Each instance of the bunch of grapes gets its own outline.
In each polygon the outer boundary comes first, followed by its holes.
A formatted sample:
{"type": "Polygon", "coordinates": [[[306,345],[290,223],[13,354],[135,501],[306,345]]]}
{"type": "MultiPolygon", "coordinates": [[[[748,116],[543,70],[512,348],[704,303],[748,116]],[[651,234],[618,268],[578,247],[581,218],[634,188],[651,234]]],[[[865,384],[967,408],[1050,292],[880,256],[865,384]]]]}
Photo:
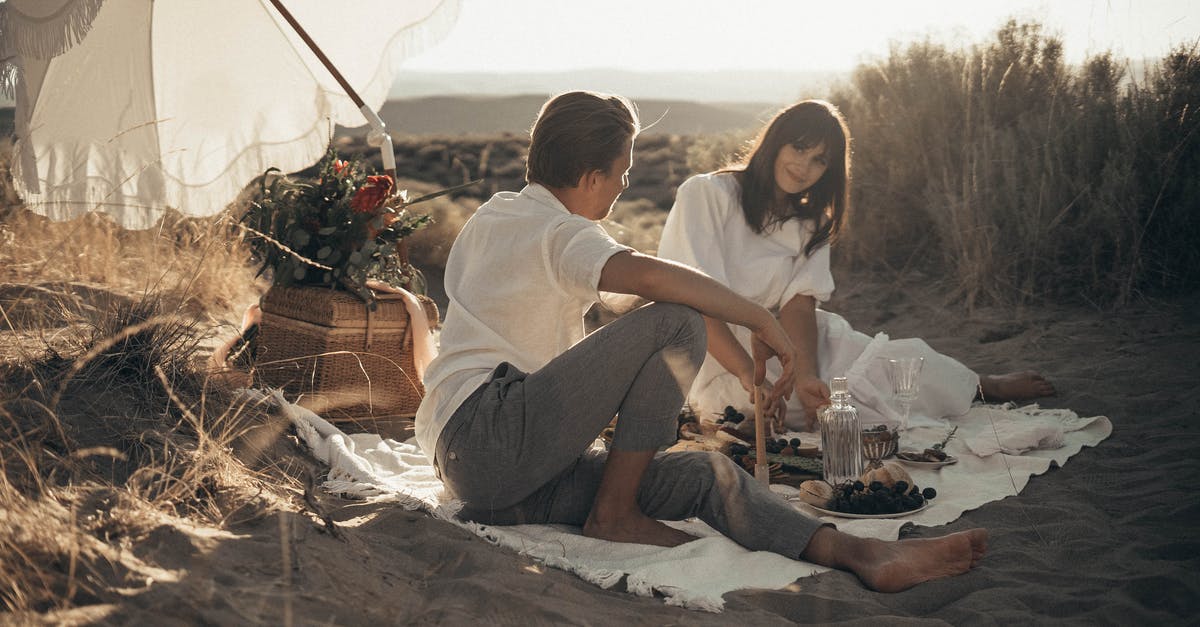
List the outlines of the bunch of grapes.
{"type": "Polygon", "coordinates": [[[767,440],[765,443],[766,452],[769,454],[780,454],[786,456],[794,456],[797,449],[801,446],[801,442],[799,438],[793,438],[789,440],[781,438],[776,440],[767,440]]]}
{"type": "Polygon", "coordinates": [[[920,508],[928,500],[935,498],[937,494],[935,489],[930,486],[921,491],[916,485],[911,487],[904,481],[899,481],[892,487],[885,486],[879,480],[865,486],[860,480],[838,486],[828,506],[835,511],[854,514],[896,514],[920,508]]]}
{"type": "Polygon", "coordinates": [[[726,406],[723,415],[716,420],[717,424],[722,424],[726,423],[735,424],[739,424],[745,420],[745,415],[731,406],[726,406]]]}

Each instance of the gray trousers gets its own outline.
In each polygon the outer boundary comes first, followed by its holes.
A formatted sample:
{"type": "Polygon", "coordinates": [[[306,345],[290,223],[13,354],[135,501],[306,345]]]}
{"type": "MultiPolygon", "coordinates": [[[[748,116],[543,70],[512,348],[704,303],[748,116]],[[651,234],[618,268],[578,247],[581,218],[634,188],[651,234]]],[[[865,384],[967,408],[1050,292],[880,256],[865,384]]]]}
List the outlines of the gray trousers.
{"type": "MultiPolygon", "coordinates": [[[[615,414],[618,418],[612,445],[615,450],[650,451],[674,443],[679,409],[705,355],[706,337],[702,316],[685,306],[657,303],[633,311],[593,333],[534,373],[524,373],[505,362],[457,409],[440,434],[434,460],[447,489],[466,503],[460,517],[487,524],[559,523],[581,526],[586,521],[601,479],[607,453],[590,447],[615,414]]],[[[647,516],[664,521],[696,517],[750,550],[769,550],[796,559],[822,523],[801,513],[719,453],[681,452],[656,454],[638,489],[638,504],[647,516]]]]}

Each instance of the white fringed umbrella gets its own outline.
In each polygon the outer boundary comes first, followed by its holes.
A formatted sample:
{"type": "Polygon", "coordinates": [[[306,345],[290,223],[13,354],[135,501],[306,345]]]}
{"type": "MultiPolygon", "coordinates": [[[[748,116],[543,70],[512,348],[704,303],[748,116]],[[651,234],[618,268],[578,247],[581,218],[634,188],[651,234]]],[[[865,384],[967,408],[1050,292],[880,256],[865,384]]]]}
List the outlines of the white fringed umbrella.
{"type": "Polygon", "coordinates": [[[331,123],[354,127],[372,120],[375,138],[388,141],[374,112],[384,103],[399,61],[441,38],[457,18],[458,0],[348,0],[286,0],[286,10],[278,0],[9,0],[0,6],[0,83],[15,99],[14,183],[30,209],[58,221],[103,210],[128,229],[150,228],[168,207],[196,217],[219,213],[251,179],[273,166],[288,172],[312,165],[325,150],[331,123]],[[345,78],[342,85],[283,15],[288,11],[345,78]]]}

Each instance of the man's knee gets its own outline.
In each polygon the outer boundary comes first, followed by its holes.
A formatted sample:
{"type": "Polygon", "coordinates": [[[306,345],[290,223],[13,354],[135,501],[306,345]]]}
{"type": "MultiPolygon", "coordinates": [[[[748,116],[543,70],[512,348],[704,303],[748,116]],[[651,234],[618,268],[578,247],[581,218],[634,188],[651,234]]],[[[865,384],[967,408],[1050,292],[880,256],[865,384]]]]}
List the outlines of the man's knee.
{"type": "Polygon", "coordinates": [[[660,320],[660,328],[673,330],[676,336],[682,337],[706,347],[707,342],[706,329],[703,317],[699,312],[689,306],[672,303],[655,303],[650,305],[646,309],[651,310],[660,320]]]}
{"type": "Polygon", "coordinates": [[[745,473],[727,456],[718,452],[698,451],[687,451],[669,454],[677,458],[674,471],[682,473],[700,483],[707,489],[716,486],[722,488],[729,488],[738,484],[740,477],[738,473],[745,473]]]}

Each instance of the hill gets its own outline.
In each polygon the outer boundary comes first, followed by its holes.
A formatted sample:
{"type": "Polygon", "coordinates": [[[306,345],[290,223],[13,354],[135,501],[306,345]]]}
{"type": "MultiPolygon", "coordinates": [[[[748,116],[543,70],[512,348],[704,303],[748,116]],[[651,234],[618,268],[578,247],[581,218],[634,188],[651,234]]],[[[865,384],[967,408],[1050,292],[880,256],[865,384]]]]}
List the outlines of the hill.
{"type": "MultiPolygon", "coordinates": [[[[512,96],[436,96],[388,101],[381,110],[380,115],[394,135],[443,135],[507,133],[526,134],[537,112],[548,97],[541,95],[516,95],[512,96]]],[[[755,128],[775,110],[774,105],[763,103],[705,103],[676,100],[647,100],[636,101],[644,126],[656,122],[647,132],[652,133],[693,135],[755,128]]],[[[348,131],[340,130],[339,134],[362,133],[361,128],[348,131]]]]}
{"type": "Polygon", "coordinates": [[[756,101],[785,104],[803,97],[818,96],[827,93],[832,85],[849,77],[847,72],[784,71],[768,70],[720,70],[703,72],[673,71],[646,72],[611,69],[577,69],[560,72],[428,72],[402,70],[397,76],[390,94],[392,99],[409,99],[435,95],[489,95],[493,96],[535,94],[546,95],[574,89],[587,89],[621,94],[637,99],[681,100],[711,103],[756,101]]]}

